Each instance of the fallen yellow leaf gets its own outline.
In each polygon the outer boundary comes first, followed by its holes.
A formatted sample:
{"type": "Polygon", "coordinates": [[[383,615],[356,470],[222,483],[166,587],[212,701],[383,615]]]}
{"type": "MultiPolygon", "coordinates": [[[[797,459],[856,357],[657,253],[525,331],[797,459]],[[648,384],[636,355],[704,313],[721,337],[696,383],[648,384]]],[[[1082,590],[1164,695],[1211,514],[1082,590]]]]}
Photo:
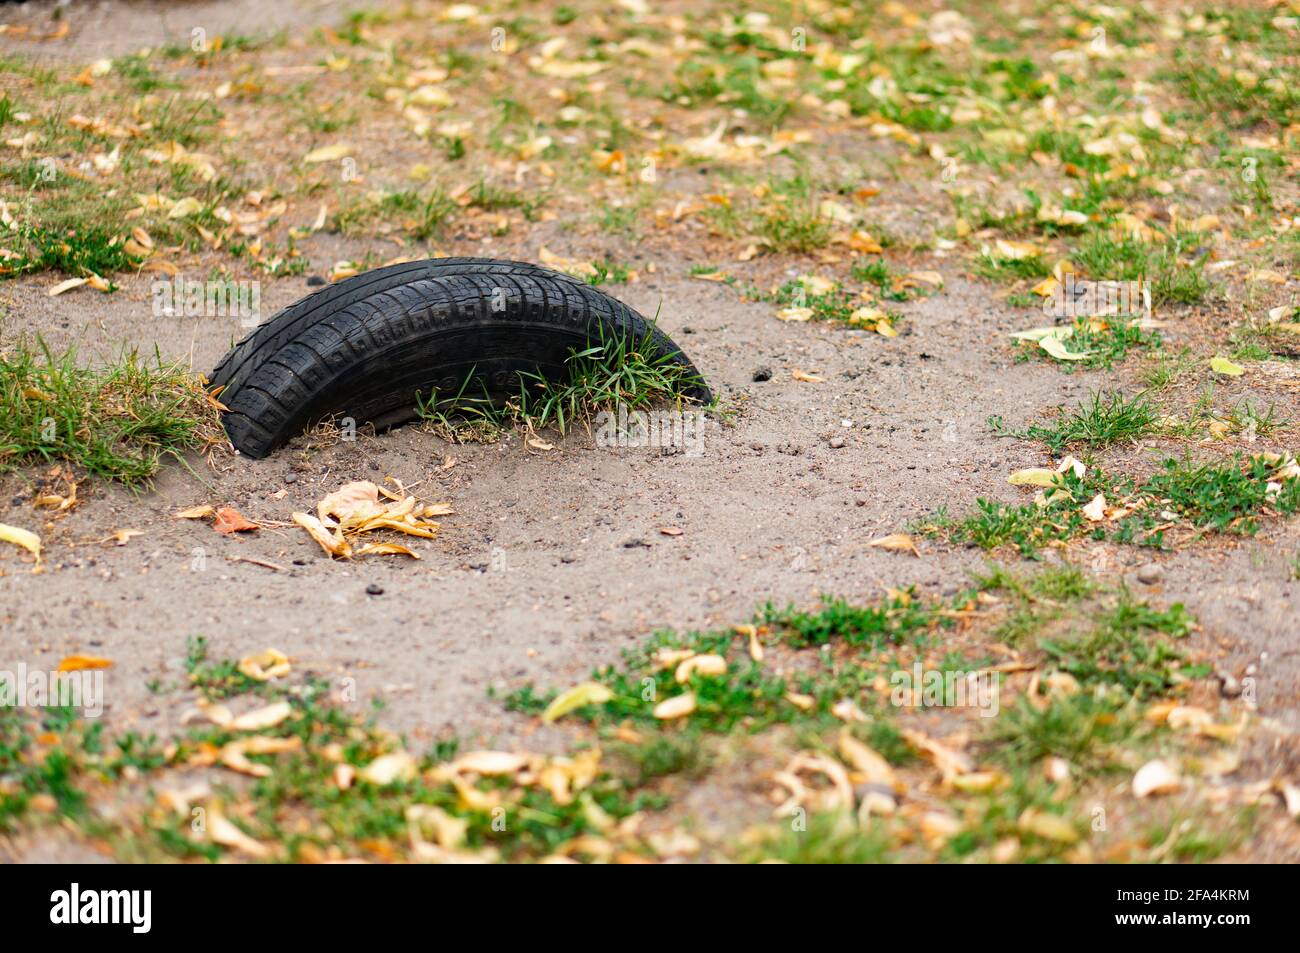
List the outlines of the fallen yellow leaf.
{"type": "Polygon", "coordinates": [[[612,691],[602,684],[588,681],[580,684],[558,695],[543,712],[542,721],[549,723],[579,708],[594,704],[601,704],[614,698],[612,691]]]}
{"type": "Polygon", "coordinates": [[[0,542],[8,542],[23,547],[33,554],[39,563],[41,552],[41,541],[37,534],[21,528],[6,524],[0,523],[0,542]]]}
{"type": "Polygon", "coordinates": [[[867,543],[868,546],[885,549],[890,551],[909,552],[918,557],[921,555],[912,537],[904,533],[895,533],[878,538],[867,543]]]}

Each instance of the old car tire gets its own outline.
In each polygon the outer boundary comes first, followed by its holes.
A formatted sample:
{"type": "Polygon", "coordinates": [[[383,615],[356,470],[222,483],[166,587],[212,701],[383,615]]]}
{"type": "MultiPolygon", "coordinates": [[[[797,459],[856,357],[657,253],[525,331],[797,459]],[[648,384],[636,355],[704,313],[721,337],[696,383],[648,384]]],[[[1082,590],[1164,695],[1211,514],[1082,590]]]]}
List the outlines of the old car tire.
{"type": "Polygon", "coordinates": [[[212,372],[210,384],[226,409],[222,418],[233,446],[248,457],[263,458],[315,421],[339,415],[384,429],[415,418],[418,394],[455,393],[468,382],[476,392],[518,393],[520,372],[561,379],[569,356],[597,341],[644,340],[646,350],[682,365],[692,382],[682,395],[706,403],[712,398],[701,376],[671,340],[633,309],[585,282],[536,265],[491,259],[443,258],[397,264],[361,274],[323,288],[283,310],[237,343],[212,372]]]}

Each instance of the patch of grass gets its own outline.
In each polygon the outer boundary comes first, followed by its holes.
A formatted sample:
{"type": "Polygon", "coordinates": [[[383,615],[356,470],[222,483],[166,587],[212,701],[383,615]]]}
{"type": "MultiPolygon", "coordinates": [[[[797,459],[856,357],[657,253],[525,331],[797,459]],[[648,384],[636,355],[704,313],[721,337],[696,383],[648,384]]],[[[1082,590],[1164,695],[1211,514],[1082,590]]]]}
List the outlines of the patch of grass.
{"type": "Polygon", "coordinates": [[[1053,363],[1064,372],[1072,372],[1076,366],[1092,369],[1098,368],[1109,369],[1127,358],[1131,350],[1143,350],[1149,354],[1158,352],[1163,345],[1163,339],[1158,331],[1144,329],[1136,322],[1124,319],[1109,318],[1104,320],[1098,319],[1080,319],[1069,326],[1069,335],[1063,338],[1067,351],[1084,356],[1073,360],[1058,361],[1041,348],[1037,341],[1017,341],[1017,360],[1028,360],[1037,357],[1053,363]]]}
{"type": "Polygon", "coordinates": [[[851,293],[838,284],[825,291],[813,291],[806,280],[798,278],[785,283],[765,299],[781,306],[811,309],[811,320],[837,322],[853,327],[885,327],[892,330],[902,318],[895,312],[885,313],[884,319],[876,317],[864,321],[854,313],[867,304],[862,297],[851,293]]]}
{"type": "Polygon", "coordinates": [[[456,442],[492,441],[503,431],[519,425],[533,431],[552,427],[562,434],[579,425],[590,425],[601,412],[616,413],[621,406],[630,414],[663,404],[680,404],[689,400],[687,395],[700,381],[670,354],[656,353],[652,330],[641,338],[613,336],[572,352],[566,362],[567,377],[560,381],[549,380],[539,373],[518,372],[518,391],[504,394],[489,393],[472,370],[455,394],[431,394],[417,403],[419,416],[439,433],[456,442]]]}
{"type": "Polygon", "coordinates": [[[1211,817],[1201,818],[1174,815],[1149,824],[1146,829],[1144,840],[1148,846],[1150,859],[1197,864],[1212,862],[1233,850],[1245,841],[1255,827],[1254,818],[1258,809],[1253,806],[1232,811],[1227,818],[1217,813],[1211,817]]]}
{"type": "MultiPolygon", "coordinates": [[[[659,631],[642,646],[624,653],[623,665],[597,669],[591,677],[613,692],[611,700],[577,709],[574,716],[604,729],[625,723],[651,728],[665,725],[653,713],[660,702],[691,691],[696,704],[689,721],[691,730],[725,734],[739,728],[752,733],[778,723],[823,726],[834,722],[829,709],[843,698],[858,698],[869,710],[875,703],[864,690],[877,673],[875,668],[855,665],[831,666],[816,653],[815,667],[781,675],[749,654],[747,629],[680,633],[659,631]],[[720,655],[726,662],[725,669],[709,674],[691,670],[683,683],[675,677],[679,663],[692,655],[720,655]]],[[[944,603],[918,601],[909,591],[867,606],[854,606],[842,600],[826,599],[817,611],[776,610],[769,604],[760,612],[753,638],[799,650],[841,645],[870,652],[911,641],[923,641],[932,630],[953,625],[944,603]]],[[[906,747],[886,716],[877,716],[867,728],[871,745],[891,760],[908,758],[906,747]]],[[[555,696],[554,692],[542,696],[529,684],[509,695],[505,705],[511,709],[540,714],[555,696]]]]}
{"type": "Polygon", "coordinates": [[[1246,128],[1262,123],[1272,123],[1284,127],[1300,119],[1300,94],[1296,90],[1294,77],[1277,70],[1261,78],[1245,70],[1235,70],[1226,66],[1189,64],[1175,72],[1175,77],[1186,95],[1207,114],[1224,118],[1234,128],[1246,128]]]}
{"type": "MultiPolygon", "coordinates": [[[[242,856],[219,846],[194,819],[220,816],[260,844],[242,851],[243,858],[312,861],[352,858],[384,860],[477,859],[535,860],[561,851],[583,859],[606,859],[607,837],[633,853],[647,851],[640,842],[617,833],[614,825],[635,813],[661,806],[663,801],[604,769],[599,751],[578,749],[567,757],[532,756],[529,772],[502,775],[450,768],[456,746],[441,743],[423,757],[406,753],[401,739],[323,701],[326,685],[311,681],[257,690],[289,705],[287,718],[252,735],[214,723],[192,727],[164,748],[153,739],[130,734],[104,745],[98,724],[86,728],[74,717],[50,709],[38,720],[22,710],[0,707],[0,829],[11,829],[31,816],[33,800],[41,794],[54,802],[41,811],[113,847],[121,860],[155,861],[171,858],[217,860],[242,856]],[[87,792],[128,773],[147,776],[165,767],[176,777],[211,765],[214,751],[228,761],[231,751],[255,739],[259,746],[244,753],[247,773],[263,773],[238,787],[215,778],[212,791],[181,811],[144,809],[104,818],[87,809],[87,792]],[[366,768],[386,757],[402,759],[402,769],[384,777],[368,775],[366,768]]],[[[218,674],[223,699],[247,693],[250,687],[224,678],[236,665],[230,660],[210,662],[201,646],[192,652],[201,667],[218,674]]]]}
{"type": "Polygon", "coordinates": [[[628,282],[632,272],[630,266],[616,262],[608,258],[600,261],[593,262],[594,273],[587,277],[587,282],[595,287],[605,284],[624,284],[628,282]]]}
{"type": "Polygon", "coordinates": [[[80,470],[133,485],[153,477],[165,457],[180,459],[183,452],[203,447],[221,433],[218,417],[199,380],[177,364],[167,364],[157,355],[152,363],[129,351],[103,367],[80,366],[73,348],[56,355],[42,340],[34,346],[23,339],[0,351],[0,472],[25,463],[64,461],[80,470]]]}
{"type": "Polygon", "coordinates": [[[1083,406],[1064,417],[1053,427],[1032,426],[1018,431],[1006,428],[1001,417],[990,417],[987,424],[999,436],[1042,441],[1055,455],[1071,446],[1084,446],[1096,450],[1116,443],[1135,441],[1152,432],[1158,419],[1157,409],[1142,395],[1129,399],[1119,392],[1103,393],[1095,392],[1083,406]]]}
{"type": "Polygon", "coordinates": [[[519,210],[527,221],[534,221],[540,209],[546,202],[546,195],[529,196],[522,192],[505,188],[481,178],[478,183],[469,193],[469,205],[488,211],[519,210]]]}
{"type": "Polygon", "coordinates": [[[265,684],[249,677],[240,671],[236,662],[230,659],[215,661],[209,660],[209,645],[206,636],[196,636],[188,639],[185,666],[189,683],[208,700],[219,700],[260,690],[265,684]]]}
{"type": "Polygon", "coordinates": [[[1113,746],[1131,740],[1143,727],[1141,720],[1124,698],[1085,693],[1066,696],[1051,696],[1040,709],[1022,697],[1012,706],[1006,708],[990,727],[987,738],[991,760],[1012,769],[1031,767],[1048,757],[1060,757],[1087,772],[1094,773],[1115,766],[1113,746]]]}
{"type": "Polygon", "coordinates": [[[1002,282],[1012,282],[1041,279],[1051,274],[1051,265],[1041,256],[1033,256],[1019,259],[1003,258],[991,253],[977,257],[974,263],[975,272],[986,279],[1002,282]]]}
{"type": "Polygon", "coordinates": [[[774,827],[765,832],[766,836],[745,852],[745,859],[750,863],[777,862],[793,864],[873,864],[891,862],[895,841],[881,826],[873,825],[862,826],[853,815],[846,812],[819,812],[786,820],[780,828],[774,827]]]}
{"type": "Polygon", "coordinates": [[[4,261],[0,268],[0,276],[12,276],[54,270],[73,277],[85,277],[91,274],[105,276],[135,267],[139,262],[125,250],[125,236],[112,227],[90,223],[84,223],[67,229],[39,224],[22,223],[11,229],[6,242],[17,256],[4,261]]]}
{"type": "Polygon", "coordinates": [[[1087,634],[1074,638],[1042,641],[1041,646],[1060,668],[1074,677],[1086,688],[1097,685],[1117,685],[1138,698],[1163,693],[1178,682],[1177,667],[1183,655],[1165,640],[1151,638],[1161,634],[1173,638],[1185,637],[1192,629],[1194,621],[1180,602],[1163,610],[1135,601],[1127,590],[1121,590],[1118,602],[1095,618],[1087,634]]]}
{"type": "Polygon", "coordinates": [[[917,600],[913,592],[909,591],[888,598],[878,604],[869,606],[855,606],[843,600],[825,597],[820,608],[811,612],[798,610],[792,606],[779,610],[769,604],[761,612],[761,623],[780,633],[783,640],[793,648],[821,646],[836,642],[878,650],[889,644],[902,644],[908,637],[925,630],[936,621],[933,608],[917,600]]]}
{"type": "Polygon", "coordinates": [[[663,86],[659,93],[662,100],[689,107],[708,102],[715,102],[744,110],[762,123],[772,126],[779,125],[789,113],[793,104],[788,98],[763,95],[762,88],[761,61],[753,55],[727,53],[713,61],[700,57],[689,58],[677,69],[672,82],[663,86]]]}
{"type": "Polygon", "coordinates": [[[1084,571],[1068,562],[1055,566],[1047,566],[1026,579],[999,564],[990,564],[986,572],[973,574],[973,581],[981,591],[1004,591],[1014,596],[1015,602],[1005,620],[992,632],[995,640],[1012,645],[1019,645],[1029,641],[1062,616],[1076,603],[1095,594],[1099,587],[1084,571]]]}
{"type": "Polygon", "coordinates": [[[136,93],[150,93],[162,89],[181,89],[180,84],[160,76],[148,62],[147,57],[138,55],[120,57],[112,63],[114,71],[125,80],[136,93]]]}
{"type": "Polygon", "coordinates": [[[991,791],[977,796],[965,805],[963,829],[947,842],[940,855],[943,860],[965,862],[987,862],[992,851],[997,845],[1014,842],[1017,850],[1012,860],[1018,863],[1044,862],[1065,859],[1075,844],[1062,833],[1055,837],[1045,837],[1024,826],[1021,821],[1031,813],[1054,816],[1064,831],[1072,830],[1075,836],[1082,840],[1083,818],[1079,816],[1077,802],[1066,797],[1064,792],[1041,777],[1041,771],[1017,766],[1009,774],[1007,782],[991,791]]]}
{"type": "Polygon", "coordinates": [[[1064,501],[1041,507],[1034,503],[1014,505],[981,498],[974,514],[952,522],[946,529],[951,539],[958,542],[970,542],[985,550],[990,550],[1013,543],[1024,556],[1032,556],[1044,545],[1068,540],[1082,533],[1088,525],[1077,506],[1068,506],[1064,501]]]}
{"type": "Polygon", "coordinates": [[[637,743],[617,742],[610,746],[611,753],[627,761],[634,769],[633,780],[638,787],[658,778],[675,775],[695,778],[708,770],[709,758],[697,733],[692,732],[672,733],[653,733],[637,743]]]}
{"type": "Polygon", "coordinates": [[[1204,235],[1181,231],[1165,237],[1164,242],[1144,242],[1130,235],[1119,237],[1112,231],[1093,230],[1072,250],[1072,260],[1092,279],[1100,281],[1144,281],[1149,283],[1153,308],[1171,304],[1193,304],[1204,300],[1210,289],[1210,283],[1204,272],[1205,255],[1196,253],[1206,245],[1204,235]]]}
{"type": "Polygon", "coordinates": [[[458,210],[458,206],[443,190],[436,188],[426,194],[411,189],[385,193],[377,198],[356,203],[342,210],[336,215],[333,223],[336,230],[346,235],[356,234],[379,223],[395,225],[417,240],[423,241],[441,235],[458,210]]]}
{"type": "Polygon", "coordinates": [[[945,535],[957,542],[969,542],[988,550],[1013,543],[1023,555],[1032,556],[1043,546],[1088,534],[1119,543],[1163,547],[1167,530],[1180,524],[1200,531],[1254,535],[1260,518],[1270,512],[1290,515],[1300,511],[1300,478],[1274,479],[1279,465],[1260,456],[1244,459],[1238,456],[1227,462],[1195,464],[1186,459],[1165,459],[1160,471],[1145,480],[1115,477],[1095,469],[1081,478],[1067,468],[1044,492],[1043,501],[1017,505],[981,498],[972,514],[958,518],[944,512],[919,523],[917,530],[931,536],[945,535]],[[1109,500],[1125,500],[1128,513],[1111,521],[1094,524],[1082,516],[1082,506],[1101,493],[1109,500]]]}
{"type": "Polygon", "coordinates": [[[764,198],[760,204],[736,208],[729,203],[711,206],[708,214],[715,227],[724,234],[739,238],[753,237],[774,253],[810,254],[828,245],[831,237],[831,222],[821,215],[819,204],[819,190],[810,178],[801,174],[786,178],[775,178],[759,186],[764,198]]]}
{"type": "Polygon", "coordinates": [[[851,275],[855,280],[875,286],[881,299],[902,302],[916,296],[917,288],[914,282],[908,282],[892,270],[883,258],[861,259],[855,262],[851,269],[851,275]]]}
{"type": "Polygon", "coordinates": [[[545,379],[541,375],[524,373],[517,407],[518,419],[534,429],[553,427],[562,433],[579,423],[590,423],[597,414],[626,407],[630,414],[663,403],[680,403],[699,380],[670,354],[656,353],[652,331],[638,339],[629,335],[604,339],[572,354],[567,362],[569,379],[559,383],[545,379]]]}
{"type": "Polygon", "coordinates": [[[1253,535],[1258,529],[1257,518],[1267,507],[1289,515],[1300,509],[1300,479],[1287,479],[1276,493],[1269,489],[1269,481],[1276,466],[1257,456],[1245,461],[1235,456],[1231,462],[1196,464],[1187,459],[1165,461],[1163,469],[1144,483],[1143,491],[1196,526],[1221,532],[1253,535]]]}

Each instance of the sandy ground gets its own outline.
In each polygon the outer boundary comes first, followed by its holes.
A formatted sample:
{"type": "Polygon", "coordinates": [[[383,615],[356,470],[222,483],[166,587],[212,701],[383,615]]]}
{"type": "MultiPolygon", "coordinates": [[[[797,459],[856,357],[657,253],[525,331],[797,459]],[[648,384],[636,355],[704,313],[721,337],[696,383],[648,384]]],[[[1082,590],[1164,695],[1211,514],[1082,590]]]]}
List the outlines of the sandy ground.
{"type": "MultiPolygon", "coordinates": [[[[744,301],[731,288],[687,277],[696,260],[656,256],[654,272],[609,291],[660,322],[690,356],[734,415],[712,423],[699,456],[653,449],[601,449],[579,432],[545,453],[513,437],[495,446],[453,446],[413,427],[347,442],[300,440],[263,462],[222,454],[166,469],[147,493],[87,483],[83,506],[44,529],[48,568],[37,576],[15,551],[0,552],[0,659],[46,668],[77,651],[113,658],[106,680],[112,724],[164,733],[179,726],[177,706],[160,704],[148,686],[182,683],[187,639],[207,635],[215,658],[237,657],[272,645],[295,658],[295,670],[326,677],[359,707],[384,702],[383,722],[423,740],[456,736],[475,744],[504,745],[535,729],[488,695],[524,685],[569,686],[655,629],[727,625],[747,620],[762,603],[813,603],[821,593],[863,599],[912,584],[934,594],[953,594],[986,557],[978,550],[924,542],[920,559],[869,548],[864,544],[944,505],[959,513],[981,496],[1021,500],[1006,472],[1048,462],[1031,444],[994,438],[984,421],[992,414],[1018,425],[1055,406],[1077,402],[1114,375],[1065,373],[1043,362],[1014,364],[1005,339],[1025,318],[952,263],[942,293],[901,305],[905,334],[890,343],[869,332],[773,321],[771,305],[744,301]],[[416,543],[423,559],[332,562],[288,519],[346,481],[388,477],[455,508],[438,540],[416,543]],[[201,503],[230,504],[265,528],[225,538],[203,523],[174,519],[174,511],[201,503]],[[124,528],[143,532],[120,547],[110,536],[124,528]],[[794,370],[817,373],[823,383],[797,382],[794,370]],[[758,368],[771,368],[771,380],[754,381],[758,368]]],[[[1188,648],[1208,653],[1225,673],[1258,679],[1259,715],[1300,731],[1300,584],[1291,575],[1300,525],[1272,522],[1252,541],[1219,541],[1169,556],[1110,546],[1087,548],[1088,566],[1110,582],[1125,581],[1158,605],[1182,600],[1202,623],[1188,648]],[[1135,570],[1155,560],[1161,568],[1153,585],[1137,581],[1135,570]]],[[[39,333],[53,345],[76,343],[88,360],[126,345],[209,370],[242,332],[234,320],[154,316],[148,277],[122,276],[117,294],[46,297],[49,275],[0,285],[6,333],[39,333]]],[[[105,25],[49,52],[82,60],[185,37],[193,20],[218,29],[326,22],[346,5],[326,3],[95,3],[76,4],[105,25]]],[[[31,523],[28,470],[0,478],[0,522],[31,523]]],[[[302,277],[263,282],[263,309],[268,315],[308,292],[302,277]]],[[[344,255],[323,236],[304,247],[316,275],[344,255]]],[[[530,245],[479,243],[445,252],[527,258],[530,245]]],[[[639,258],[636,245],[610,237],[604,247],[620,261],[639,258]]],[[[51,4],[32,3],[6,19],[43,21],[51,4]]]]}
{"type": "MultiPolygon", "coordinates": [[[[7,644],[31,647],[31,665],[89,649],[117,660],[109,679],[111,707],[130,722],[165,717],[144,686],[180,679],[186,638],[207,635],[217,657],[236,657],[272,644],[330,680],[354,679],[359,702],[382,697],[394,725],[424,735],[472,734],[500,741],[516,727],[486,692],[519,684],[568,685],[657,627],[694,627],[742,621],[765,601],[810,603],[821,593],[866,598],[906,584],[950,594],[985,560],[980,551],[928,546],[920,560],[866,548],[864,543],[944,504],[960,512],[981,496],[1018,497],[1004,478],[1010,468],[1039,464],[1016,443],[993,439],[983,421],[992,413],[1014,420],[1088,392],[1089,375],[1065,376],[1043,364],[1011,365],[1003,340],[1016,321],[981,286],[952,281],[943,294],[907,305],[909,332],[885,353],[877,336],[830,327],[789,327],[723,286],[683,278],[680,263],[660,263],[657,275],[616,291],[642,312],[662,307],[661,323],[688,351],[737,416],[707,429],[701,456],[649,448],[601,449],[585,434],[574,435],[553,452],[538,452],[514,438],[495,446],[453,446],[413,428],[312,449],[290,448],[262,462],[228,457],[167,469],[149,494],[104,487],[53,531],[49,572],[33,576],[9,556],[1,583],[7,644]],[[345,481],[394,477],[428,500],[450,500],[457,509],[438,540],[422,544],[423,561],[330,562],[297,527],[270,527],[254,535],[219,537],[205,523],[175,520],[172,512],[201,502],[229,503],[256,521],[284,521],[345,481]],[[125,546],[99,542],[121,528],[144,531],[125,546]],[[818,372],[821,385],[794,381],[794,368],[818,372]],[[284,572],[232,560],[246,557],[276,563],[284,572]],[[759,366],[772,368],[772,381],[751,381],[759,366]],[[667,525],[685,530],[678,538],[659,533],[667,525]]],[[[1252,663],[1259,668],[1262,713],[1296,725],[1297,583],[1288,580],[1287,564],[1300,532],[1277,526],[1247,544],[1169,557],[1157,587],[1132,583],[1149,596],[1186,602],[1205,624],[1197,639],[1239,675],[1252,663]]],[[[94,352],[122,339],[208,369],[237,331],[233,321],[152,317],[144,278],[110,298],[42,300],[39,288],[11,287],[11,323],[94,352]]],[[[1093,555],[1105,576],[1119,576],[1148,561],[1140,550],[1107,548],[1093,555]]],[[[5,480],[0,520],[29,511],[16,475],[5,480]]],[[[269,293],[288,300],[303,290],[300,281],[274,284],[269,293]]]]}
{"type": "Polygon", "coordinates": [[[60,60],[116,56],[170,43],[190,44],[196,28],[213,37],[226,33],[265,34],[281,30],[335,22],[347,12],[365,6],[332,0],[282,0],[272,3],[247,0],[49,0],[38,0],[20,5],[6,4],[0,12],[0,23],[25,26],[38,35],[51,31],[52,13],[75,18],[78,26],[65,41],[34,47],[31,42],[16,44],[14,48],[60,60]]]}

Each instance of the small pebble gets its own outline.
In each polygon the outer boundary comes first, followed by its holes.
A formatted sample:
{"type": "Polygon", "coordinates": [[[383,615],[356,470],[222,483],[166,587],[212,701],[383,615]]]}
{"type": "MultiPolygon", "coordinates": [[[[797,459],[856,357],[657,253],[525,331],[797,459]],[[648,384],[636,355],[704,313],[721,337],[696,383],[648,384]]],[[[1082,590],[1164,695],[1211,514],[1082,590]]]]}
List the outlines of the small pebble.
{"type": "Polygon", "coordinates": [[[327,284],[326,280],[323,276],[313,275],[307,278],[306,283],[308,287],[314,287],[323,286],[327,284]]]}
{"type": "Polygon", "coordinates": [[[380,585],[373,583],[366,585],[366,593],[371,596],[378,596],[383,594],[384,590],[380,585]]]}
{"type": "Polygon", "coordinates": [[[841,436],[837,436],[829,439],[829,447],[836,449],[843,448],[846,444],[845,438],[841,436]]]}
{"type": "Polygon", "coordinates": [[[771,380],[773,373],[771,368],[767,366],[763,366],[753,370],[752,379],[755,382],[763,382],[771,380]]]}
{"type": "Polygon", "coordinates": [[[1142,583],[1146,585],[1153,585],[1158,583],[1163,579],[1164,573],[1163,568],[1157,564],[1146,564],[1138,568],[1136,575],[1137,579],[1142,583]]]}

